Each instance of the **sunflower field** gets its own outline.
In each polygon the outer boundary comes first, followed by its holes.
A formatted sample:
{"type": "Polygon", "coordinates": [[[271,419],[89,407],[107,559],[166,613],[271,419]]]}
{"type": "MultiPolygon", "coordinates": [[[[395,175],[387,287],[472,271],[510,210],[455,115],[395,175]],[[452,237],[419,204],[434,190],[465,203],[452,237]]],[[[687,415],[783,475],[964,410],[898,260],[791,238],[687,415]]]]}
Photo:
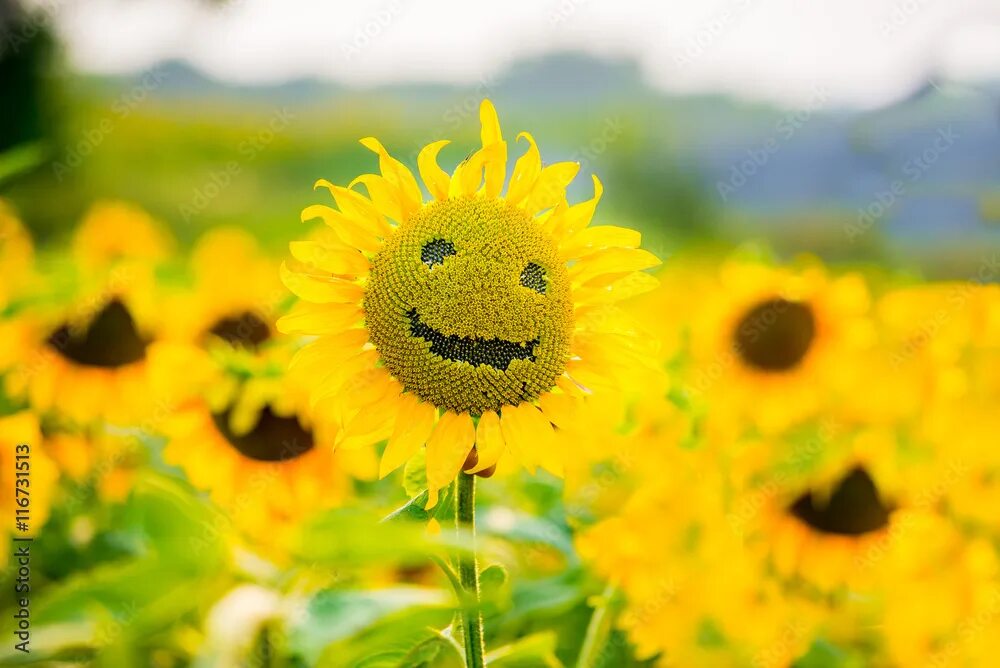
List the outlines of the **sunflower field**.
{"type": "MultiPolygon", "coordinates": [[[[501,124],[505,108],[480,95],[458,128],[407,153],[397,116],[356,112],[333,134],[285,135],[282,117],[264,117],[265,134],[214,126],[186,110],[187,133],[169,141],[167,115],[128,108],[107,139],[116,158],[62,159],[87,186],[42,189],[22,163],[39,164],[30,147],[2,153],[0,215],[0,453],[2,665],[199,667],[522,668],[665,666],[833,667],[994,665],[1000,620],[1000,298],[994,259],[969,280],[932,280],[876,263],[821,261],[815,253],[783,253],[758,239],[735,245],[664,234],[655,215],[601,205],[606,185],[584,159],[547,159],[543,132],[501,124]],[[207,154],[216,130],[244,161],[178,185],[187,152],[207,154]],[[345,128],[359,131],[337,161],[304,160],[310,142],[343,143],[345,128]],[[297,161],[295,171],[270,172],[272,164],[297,161]],[[213,206],[212,225],[189,222],[213,206]]],[[[660,201],[648,180],[617,178],[618,200],[660,201]]],[[[97,127],[79,97],[76,130],[97,127]]],[[[694,221],[702,209],[690,204],[669,213],[694,221]]],[[[676,184],[669,202],[686,201],[676,184]]]]}

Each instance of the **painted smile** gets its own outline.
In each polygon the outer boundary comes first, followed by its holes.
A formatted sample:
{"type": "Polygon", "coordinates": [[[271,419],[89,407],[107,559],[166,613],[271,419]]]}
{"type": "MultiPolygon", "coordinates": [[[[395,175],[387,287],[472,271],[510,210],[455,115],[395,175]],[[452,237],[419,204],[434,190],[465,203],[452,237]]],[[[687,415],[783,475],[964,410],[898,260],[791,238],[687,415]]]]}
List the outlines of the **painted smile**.
{"type": "Polygon", "coordinates": [[[450,361],[467,363],[474,366],[489,366],[498,370],[506,371],[511,362],[517,359],[535,361],[534,351],[539,342],[538,338],[524,343],[519,343],[498,339],[484,339],[443,334],[421,321],[416,309],[411,309],[407,314],[409,321],[411,334],[431,343],[430,352],[450,361]]]}

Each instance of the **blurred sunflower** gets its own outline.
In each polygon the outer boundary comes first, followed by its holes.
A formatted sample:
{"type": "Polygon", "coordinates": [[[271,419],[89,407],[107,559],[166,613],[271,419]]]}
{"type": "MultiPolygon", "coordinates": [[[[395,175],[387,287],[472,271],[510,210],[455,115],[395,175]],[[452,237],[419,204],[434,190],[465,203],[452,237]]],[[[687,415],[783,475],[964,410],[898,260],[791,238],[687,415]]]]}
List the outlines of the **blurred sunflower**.
{"type": "Polygon", "coordinates": [[[657,658],[656,665],[709,666],[744,665],[786,667],[808,650],[816,621],[816,607],[807,599],[788,596],[776,579],[768,577],[757,555],[746,547],[743,534],[734,523],[730,501],[733,491],[723,466],[705,450],[670,447],[655,435],[643,442],[647,451],[655,453],[658,472],[667,465],[670,476],[646,474],[628,501],[617,512],[577,536],[577,547],[582,557],[624,595],[625,603],[617,622],[633,642],[640,658],[657,658]]]}
{"type": "MultiPolygon", "coordinates": [[[[7,519],[1,534],[6,541],[7,537],[15,535],[20,537],[35,536],[48,519],[56,489],[58,478],[57,468],[49,457],[37,417],[28,411],[0,417],[0,453],[2,457],[2,469],[0,473],[0,510],[7,519]],[[27,531],[14,533],[16,519],[23,519],[16,512],[22,507],[17,500],[26,498],[30,500],[26,521],[27,531]],[[17,495],[15,489],[21,489],[23,494],[17,495]],[[18,475],[23,471],[27,471],[29,475],[18,475]],[[18,460],[19,456],[29,458],[18,460]],[[22,467],[21,462],[28,462],[22,467]]],[[[5,549],[0,557],[0,566],[5,565],[9,550],[5,549]]]]}
{"type": "Polygon", "coordinates": [[[374,455],[368,450],[334,453],[336,426],[320,419],[309,409],[307,389],[292,376],[282,373],[291,353],[287,346],[272,348],[267,355],[257,357],[254,365],[242,367],[234,390],[227,396],[218,394],[185,400],[166,416],[163,425],[168,440],[163,453],[165,461],[181,468],[195,487],[205,490],[243,532],[269,547],[288,546],[298,520],[338,504],[352,491],[352,476],[371,477],[375,471],[374,455]]]}
{"type": "Polygon", "coordinates": [[[173,240],[163,226],[139,206],[128,202],[109,200],[95,202],[85,215],[74,235],[72,252],[76,263],[83,273],[94,272],[101,274],[114,265],[121,263],[136,263],[148,266],[162,262],[168,258],[173,248],[173,240]]]}
{"type": "Polygon", "coordinates": [[[107,210],[98,204],[75,233],[73,248],[74,264],[44,278],[44,293],[16,314],[2,331],[7,392],[14,397],[26,399],[37,412],[55,411],[79,423],[102,419],[118,423],[130,423],[149,412],[152,402],[148,386],[146,351],[159,322],[154,292],[155,280],[151,258],[165,255],[153,253],[148,239],[161,240],[159,233],[144,231],[146,225],[156,225],[138,210],[127,208],[135,216],[125,220],[117,207],[110,223],[104,217],[107,210]],[[117,237],[112,253],[107,246],[95,243],[94,239],[112,231],[117,237]],[[128,239],[142,240],[131,255],[128,239]]]}
{"type": "Polygon", "coordinates": [[[593,199],[569,206],[565,190],[580,168],[577,163],[565,162],[543,166],[533,137],[522,132],[529,149],[517,160],[505,194],[507,149],[493,105],[485,100],[480,107],[482,145],[450,175],[438,166],[437,155],[448,141],[437,141],[423,148],[417,159],[420,175],[432,198],[427,203],[413,174],[373,137],[360,142],[379,156],[381,175],[362,174],[347,189],[320,179],[316,185],[327,188],[338,206],[312,205],[302,212],[303,221],[321,217],[339,236],[339,244],[295,243],[290,248],[295,261],[282,266],[285,284],[305,302],[278,323],[282,331],[319,336],[292,363],[322,377],[318,397],[340,422],[339,447],[389,440],[379,470],[384,477],[425,445],[430,508],[436,504],[438,492],[462,471],[486,473],[505,457],[534,471],[538,466],[562,474],[567,455],[552,426],[570,423],[586,391],[623,382],[634,365],[648,361],[640,342],[613,303],[651,288],[656,280],[641,271],[660,262],[639,247],[640,234],[620,227],[588,227],[603,189],[596,178],[593,199]],[[352,188],[364,184],[368,197],[352,188]]]}
{"type": "Polygon", "coordinates": [[[705,292],[705,302],[697,309],[692,322],[692,372],[686,388],[689,397],[704,404],[713,420],[739,426],[746,423],[771,434],[817,413],[825,398],[835,395],[845,383],[846,372],[859,352],[872,344],[873,332],[868,316],[869,292],[861,277],[853,274],[831,279],[818,265],[798,270],[766,266],[757,262],[729,261],[721,267],[716,288],[705,292]]]}
{"type": "MultiPolygon", "coordinates": [[[[894,433],[879,430],[848,436],[828,427],[820,427],[813,438],[787,446],[784,452],[775,454],[775,446],[754,445],[763,449],[759,456],[770,461],[763,465],[755,465],[754,473],[737,486],[736,503],[741,507],[754,507],[755,511],[741,518],[741,529],[748,538],[748,544],[759,551],[762,562],[769,563],[780,576],[814,589],[828,591],[845,583],[854,583],[872,574],[864,564],[902,523],[908,522],[911,509],[903,506],[906,490],[900,475],[894,433]]],[[[733,467],[738,476],[746,462],[736,462],[733,467]]]]}
{"type": "Polygon", "coordinates": [[[154,389],[168,405],[206,392],[222,396],[213,403],[226,403],[234,389],[235,378],[223,373],[225,367],[240,363],[239,358],[252,358],[274,343],[274,322],[288,296],[278,278],[278,263],[262,253],[253,237],[242,230],[231,228],[218,228],[203,235],[194,247],[189,264],[194,283],[191,288],[176,292],[165,300],[163,307],[168,316],[158,339],[149,348],[154,389]]]}
{"type": "Polygon", "coordinates": [[[153,435],[133,430],[119,430],[109,431],[99,424],[82,429],[69,425],[47,424],[45,434],[46,451],[64,479],[82,487],[93,489],[101,501],[109,503],[118,503],[125,500],[132,488],[136,473],[149,462],[149,453],[142,440],[153,435]]]}
{"type": "Polygon", "coordinates": [[[34,248],[30,235],[24,227],[11,206],[4,200],[0,198],[0,274],[4,277],[0,285],[0,315],[6,309],[12,299],[32,278],[34,254],[34,248]]]}
{"type": "MultiPolygon", "coordinates": [[[[901,375],[910,379],[907,387],[909,412],[905,416],[911,425],[910,430],[939,454],[929,467],[928,477],[933,479],[934,471],[951,470],[963,474],[950,483],[946,500],[949,510],[964,522],[980,531],[993,532],[996,524],[995,513],[990,511],[1000,499],[1000,451],[984,445],[993,441],[1000,428],[1000,320],[1000,286],[952,283],[919,289],[906,288],[906,302],[923,292],[929,295],[927,302],[919,312],[911,303],[904,310],[918,315],[909,323],[895,321],[885,327],[887,346],[901,375]]],[[[895,295],[891,303],[898,306],[901,295],[895,295]]]]}

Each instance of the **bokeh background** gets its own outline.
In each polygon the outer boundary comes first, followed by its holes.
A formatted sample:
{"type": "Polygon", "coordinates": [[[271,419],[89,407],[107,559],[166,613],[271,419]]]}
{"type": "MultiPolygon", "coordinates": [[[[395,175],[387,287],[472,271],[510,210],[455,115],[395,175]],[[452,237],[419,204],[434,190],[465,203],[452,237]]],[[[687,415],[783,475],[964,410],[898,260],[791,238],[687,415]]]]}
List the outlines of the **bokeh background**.
{"type": "MultiPolygon", "coordinates": [[[[644,246],[663,259],[669,288],[693,297],[643,303],[646,324],[665,340],[662,366],[670,373],[682,367],[674,348],[717,268],[735,258],[762,259],[770,267],[791,266],[806,256],[834,276],[863,275],[877,301],[892,286],[928,286],[928,296],[916,295],[911,335],[933,339],[987,299],[964,292],[995,287],[1000,271],[1000,9],[996,1],[939,3],[909,0],[801,4],[778,0],[598,4],[584,0],[490,4],[396,0],[362,3],[0,0],[0,198],[29,233],[38,274],[2,305],[5,323],[15,322],[32,301],[72,302],[74,235],[96,201],[127,201],[149,214],[166,236],[171,259],[154,268],[157,288],[190,289],[192,273],[220,282],[198,290],[223,293],[246,273],[198,270],[214,259],[187,260],[206,233],[227,226],[248,233],[275,270],[290,241],[304,235],[298,212],[316,200],[311,186],[318,177],[343,185],[375,165],[357,139],[374,135],[411,168],[422,145],[450,137],[441,162],[454,165],[476,146],[480,100],[491,98],[509,135],[525,128],[538,138],[545,161],[574,160],[605,183],[598,220],[641,230],[644,246]]],[[[34,655],[1,650],[2,661],[55,665],[328,665],[332,666],[461,665],[426,632],[450,623],[447,582],[434,573],[423,528],[392,529],[372,523],[421,489],[416,481],[359,479],[339,510],[312,520],[313,545],[292,557],[263,549],[182,469],[162,458],[167,438],[155,428],[116,425],[109,434],[139,442],[142,455],[110,455],[87,426],[93,456],[59,452],[53,507],[34,559],[34,655]]],[[[616,500],[600,499],[601,511],[568,503],[557,478],[510,475],[482,489],[481,509],[495,569],[488,629],[496,666],[621,665],[790,665],[987,665],[985,655],[956,650],[953,636],[992,634],[996,605],[981,619],[963,608],[929,632],[919,624],[877,641],[862,634],[900,600],[856,620],[834,605],[823,624],[760,641],[771,650],[746,650],[712,624],[696,622],[697,634],[661,634],[674,652],[612,619],[630,597],[610,573],[631,568],[629,557],[595,557],[592,539],[578,550],[577,535],[643,484],[626,475],[616,500]],[[587,645],[590,637],[606,639],[605,650],[587,645]]],[[[690,405],[679,393],[662,392],[669,407],[643,406],[608,431],[616,440],[639,424],[649,447],[691,447],[705,432],[661,424],[690,405]]],[[[996,338],[963,333],[945,374],[996,368],[996,338]]],[[[36,413],[45,438],[61,428],[60,399],[41,409],[8,387],[0,401],[3,416],[36,413]]],[[[995,561],[996,524],[978,517],[954,544],[973,551],[969,562],[995,561]]],[[[995,508],[989,466],[975,464],[977,487],[950,482],[964,491],[954,507],[995,508]]],[[[745,466],[722,456],[701,462],[656,462],[666,471],[679,464],[681,490],[714,489],[691,470],[745,466]]],[[[995,571],[983,565],[973,585],[930,582],[948,590],[993,591],[995,571]]],[[[905,340],[907,311],[889,307],[876,325],[905,340]]],[[[983,306],[985,315],[970,316],[969,331],[996,332],[996,306],[983,306]]],[[[96,232],[98,240],[117,235],[128,255],[129,219],[96,232]]],[[[909,434],[923,426],[918,410],[885,430],[909,434]]],[[[9,377],[26,354],[11,344],[0,358],[9,377]]],[[[995,388],[975,395],[977,410],[997,412],[995,388]]],[[[794,617],[794,594],[782,588],[776,607],[794,617]]],[[[0,278],[14,288],[25,266],[12,262],[0,278]]],[[[666,517],[653,515],[650,533],[679,531],[666,517]]],[[[590,197],[590,179],[577,179],[569,198],[590,197]]],[[[0,442],[24,438],[0,417],[0,442]]],[[[939,590],[929,587],[912,605],[931,606],[939,590]]],[[[897,391],[878,384],[875,371],[867,386],[877,395],[897,391]]],[[[996,446],[997,432],[983,431],[983,447],[996,446]]],[[[5,625],[16,601],[4,593],[5,625]]],[[[963,405],[945,398],[948,420],[963,405]]],[[[732,600],[736,617],[755,608],[732,600]]],[[[811,428],[833,413],[816,410],[811,428]]],[[[861,358],[843,358],[843,366],[862,367],[861,358]]],[[[273,297],[274,316],[289,304],[273,297]]],[[[8,561],[3,592],[15,576],[8,561]]],[[[656,601],[639,613],[657,617],[656,601]]],[[[90,391],[66,384],[57,393],[90,391]]],[[[0,240],[13,248],[11,227],[0,240]]]]}

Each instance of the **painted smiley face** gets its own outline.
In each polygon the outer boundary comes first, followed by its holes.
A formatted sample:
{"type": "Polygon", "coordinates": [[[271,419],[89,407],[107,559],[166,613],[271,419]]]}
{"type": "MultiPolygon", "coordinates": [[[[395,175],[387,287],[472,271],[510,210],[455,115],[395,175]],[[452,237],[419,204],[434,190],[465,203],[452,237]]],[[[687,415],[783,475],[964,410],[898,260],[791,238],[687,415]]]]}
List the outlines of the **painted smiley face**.
{"type": "Polygon", "coordinates": [[[438,202],[428,206],[402,224],[372,260],[364,301],[365,316],[371,339],[389,372],[409,391],[441,408],[474,414],[531,401],[552,388],[565,367],[573,326],[573,310],[566,265],[560,261],[556,247],[528,214],[499,200],[463,198],[438,202]]]}

